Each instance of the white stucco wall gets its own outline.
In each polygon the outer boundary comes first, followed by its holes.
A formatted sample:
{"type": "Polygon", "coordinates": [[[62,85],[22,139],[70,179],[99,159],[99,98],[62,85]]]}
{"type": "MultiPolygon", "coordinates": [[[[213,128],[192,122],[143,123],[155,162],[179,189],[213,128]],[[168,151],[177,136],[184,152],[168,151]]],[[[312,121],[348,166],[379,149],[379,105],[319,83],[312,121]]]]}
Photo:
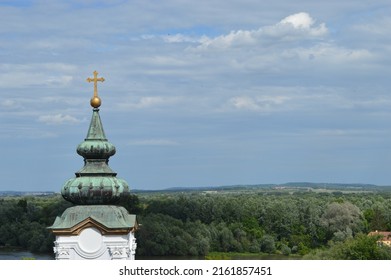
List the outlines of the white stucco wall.
{"type": "Polygon", "coordinates": [[[123,260],[134,260],[137,245],[136,240],[132,232],[126,235],[102,235],[97,228],[90,227],[81,231],[78,236],[56,236],[54,251],[56,260],[112,260],[116,259],[123,260]]]}

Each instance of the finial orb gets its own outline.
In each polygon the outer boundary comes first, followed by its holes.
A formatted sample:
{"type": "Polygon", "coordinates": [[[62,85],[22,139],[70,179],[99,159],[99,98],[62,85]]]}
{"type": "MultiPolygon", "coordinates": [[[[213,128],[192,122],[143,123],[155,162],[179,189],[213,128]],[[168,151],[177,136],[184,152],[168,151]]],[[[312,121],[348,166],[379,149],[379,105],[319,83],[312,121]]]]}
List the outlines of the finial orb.
{"type": "Polygon", "coordinates": [[[93,96],[95,97],[92,97],[90,101],[90,105],[94,108],[96,108],[100,107],[101,103],[101,99],[97,96],[93,96]]]}

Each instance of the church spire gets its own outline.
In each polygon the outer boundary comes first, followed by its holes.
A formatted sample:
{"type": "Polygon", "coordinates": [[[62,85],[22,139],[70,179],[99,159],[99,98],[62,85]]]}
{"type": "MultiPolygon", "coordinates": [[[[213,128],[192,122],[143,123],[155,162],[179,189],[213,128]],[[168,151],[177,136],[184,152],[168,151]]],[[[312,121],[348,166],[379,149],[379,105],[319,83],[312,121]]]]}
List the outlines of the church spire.
{"type": "Polygon", "coordinates": [[[84,141],[77,146],[77,153],[84,158],[84,166],[79,171],[75,173],[76,177],[67,181],[62,188],[61,193],[65,199],[75,204],[82,204],[86,205],[93,204],[112,204],[118,202],[121,196],[129,192],[129,188],[126,182],[122,179],[116,178],[116,174],[108,165],[109,158],[115,154],[116,150],[114,145],[107,140],[100,117],[98,108],[101,104],[101,100],[97,93],[97,81],[103,82],[105,78],[97,78],[98,73],[94,70],[94,78],[87,78],[88,82],[94,81],[94,95],[91,99],[90,103],[93,108],[93,113],[87,135],[84,141]]]}
{"type": "Polygon", "coordinates": [[[68,180],[61,189],[62,197],[76,205],[66,209],[61,216],[57,217],[50,229],[56,237],[54,244],[55,259],[60,260],[134,260],[137,246],[135,235],[138,226],[136,215],[130,213],[122,206],[116,205],[122,196],[129,194],[129,187],[125,181],[116,177],[116,173],[108,166],[109,158],[116,153],[115,146],[108,141],[105,134],[99,113],[101,102],[97,92],[97,81],[103,82],[104,78],[97,78],[98,74],[95,70],[93,79],[88,77],[87,82],[94,82],[94,95],[91,99],[92,115],[86,138],[77,146],[77,153],[84,158],[84,166],[75,173],[75,177],[68,180]]]}

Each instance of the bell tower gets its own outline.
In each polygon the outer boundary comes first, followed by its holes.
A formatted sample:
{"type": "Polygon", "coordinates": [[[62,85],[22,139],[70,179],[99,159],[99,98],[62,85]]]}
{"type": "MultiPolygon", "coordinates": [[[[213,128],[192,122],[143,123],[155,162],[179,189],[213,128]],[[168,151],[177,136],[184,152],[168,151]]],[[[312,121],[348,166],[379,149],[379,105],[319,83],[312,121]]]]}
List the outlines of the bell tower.
{"type": "Polygon", "coordinates": [[[85,140],[77,146],[77,153],[84,158],[84,166],[75,173],[75,177],[70,179],[62,186],[61,193],[64,199],[73,203],[73,207],[66,209],[62,215],[56,219],[53,225],[49,228],[54,234],[56,238],[54,246],[55,257],[58,261],[67,259],[76,260],[88,259],[93,260],[99,259],[104,260],[123,259],[134,260],[137,245],[134,233],[138,227],[136,215],[129,214],[124,207],[116,205],[122,197],[129,194],[129,187],[125,180],[116,177],[117,174],[108,166],[109,158],[116,153],[115,146],[108,141],[105,134],[99,113],[99,108],[102,102],[98,95],[97,82],[103,82],[105,78],[98,78],[98,73],[94,70],[94,78],[88,78],[87,82],[94,82],[94,94],[90,101],[93,110],[90,125],[85,140]]]}

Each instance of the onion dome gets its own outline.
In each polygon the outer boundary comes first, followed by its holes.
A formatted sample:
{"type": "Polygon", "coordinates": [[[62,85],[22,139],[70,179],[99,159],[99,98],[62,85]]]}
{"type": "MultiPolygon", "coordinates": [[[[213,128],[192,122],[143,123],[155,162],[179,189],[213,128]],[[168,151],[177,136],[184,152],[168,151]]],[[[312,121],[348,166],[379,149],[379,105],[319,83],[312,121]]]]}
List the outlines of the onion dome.
{"type": "Polygon", "coordinates": [[[115,154],[116,150],[114,145],[109,142],[106,138],[101,121],[99,114],[99,109],[94,108],[90,126],[85,141],[79,144],[77,148],[77,153],[82,156],[86,159],[107,159],[111,156],[115,154]]]}
{"type": "MultiPolygon", "coordinates": [[[[92,104],[93,110],[92,117],[87,136],[83,142],[78,145],[76,152],[84,158],[84,165],[79,171],[75,173],[76,177],[68,180],[61,189],[62,196],[67,200],[75,204],[82,205],[105,204],[113,204],[119,201],[120,197],[130,191],[126,181],[115,177],[117,174],[109,167],[108,163],[111,156],[115,154],[116,150],[114,145],[108,141],[105,135],[99,113],[99,109],[92,104]]],[[[94,82],[99,81],[96,77],[98,72],[94,71],[95,78],[94,82]]],[[[98,98],[95,90],[94,95],[98,98]]]]}

